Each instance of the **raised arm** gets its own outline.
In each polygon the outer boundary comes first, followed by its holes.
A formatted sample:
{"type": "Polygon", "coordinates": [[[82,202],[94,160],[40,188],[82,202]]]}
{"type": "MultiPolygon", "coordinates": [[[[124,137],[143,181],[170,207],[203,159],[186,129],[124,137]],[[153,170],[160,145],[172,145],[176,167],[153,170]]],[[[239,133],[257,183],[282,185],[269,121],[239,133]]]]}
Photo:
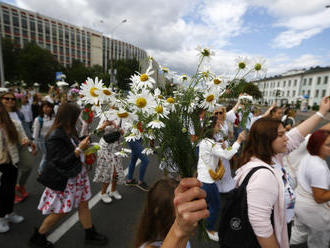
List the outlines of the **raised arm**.
{"type": "Polygon", "coordinates": [[[209,212],[207,209],[207,205],[205,199],[207,194],[200,188],[202,184],[195,178],[183,178],[180,183],[176,189],[175,192],[174,204],[176,212],[176,218],[161,247],[164,248],[185,248],[187,244],[188,240],[190,236],[194,231],[197,226],[198,221],[209,216],[209,212]]]}
{"type": "Polygon", "coordinates": [[[305,136],[309,133],[313,131],[320,122],[325,115],[330,111],[330,100],[328,96],[325,97],[321,99],[319,111],[297,126],[297,128],[301,135],[305,136]]]}

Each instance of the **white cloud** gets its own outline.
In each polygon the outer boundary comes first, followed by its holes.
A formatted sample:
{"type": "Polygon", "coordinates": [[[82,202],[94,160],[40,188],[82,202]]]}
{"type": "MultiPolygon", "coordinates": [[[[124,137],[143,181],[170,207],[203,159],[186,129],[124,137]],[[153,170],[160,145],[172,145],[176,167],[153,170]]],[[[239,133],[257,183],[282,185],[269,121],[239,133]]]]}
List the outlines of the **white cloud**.
{"type": "Polygon", "coordinates": [[[320,33],[324,30],[330,27],[330,9],[326,9],[325,6],[330,2],[327,0],[315,0],[311,1],[291,0],[290,1],[284,0],[266,1],[268,0],[249,0],[250,4],[261,6],[266,8],[269,14],[277,18],[277,22],[273,26],[286,28],[287,29],[276,36],[272,43],[272,47],[285,48],[291,48],[300,45],[303,41],[312,37],[320,33]]]}
{"type": "MultiPolygon", "coordinates": [[[[239,56],[262,56],[263,50],[258,54],[248,54],[239,50],[228,50],[228,46],[233,39],[244,33],[251,32],[257,27],[246,25],[244,17],[250,7],[264,7],[258,11],[265,11],[276,19],[274,26],[286,28],[274,39],[272,46],[278,48],[289,48],[299,45],[303,41],[321,32],[330,26],[329,9],[324,8],[326,0],[314,0],[301,4],[301,0],[230,0],[169,0],[165,1],[159,0],[141,0],[137,1],[129,0],[112,1],[104,0],[16,0],[16,5],[77,25],[90,27],[128,42],[148,51],[160,64],[164,64],[181,73],[193,73],[198,62],[197,52],[195,48],[199,45],[211,47],[217,52],[211,63],[213,71],[217,73],[228,73],[234,69],[234,59],[239,56]],[[117,26],[123,19],[127,19],[127,23],[117,26]]],[[[320,64],[325,63],[319,57],[311,55],[309,64],[305,55],[290,62],[290,56],[281,54],[275,57],[270,57],[271,61],[270,73],[275,73],[302,65],[308,65],[312,63],[320,64]]]]}

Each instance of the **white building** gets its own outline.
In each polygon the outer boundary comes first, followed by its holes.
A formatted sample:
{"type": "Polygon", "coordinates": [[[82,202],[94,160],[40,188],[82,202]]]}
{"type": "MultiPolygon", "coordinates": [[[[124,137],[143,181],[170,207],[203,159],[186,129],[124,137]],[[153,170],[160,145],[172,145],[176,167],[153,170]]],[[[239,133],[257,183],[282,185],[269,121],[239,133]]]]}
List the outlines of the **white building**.
{"type": "Polygon", "coordinates": [[[291,70],[285,73],[281,74],[255,81],[253,81],[259,88],[263,95],[263,103],[267,102],[269,105],[275,102],[278,104],[286,104],[284,103],[294,104],[298,101],[305,99],[310,107],[315,104],[319,104],[322,97],[326,96],[330,96],[330,85],[329,81],[330,75],[330,67],[321,67],[317,66],[309,69],[295,70],[291,70]]]}
{"type": "Polygon", "coordinates": [[[33,41],[41,47],[50,51],[63,66],[71,65],[73,60],[79,60],[87,66],[100,65],[107,71],[110,67],[111,61],[122,59],[136,58],[140,62],[146,58],[147,54],[144,50],[126,42],[112,39],[95,30],[89,28],[76,26],[66,22],[31,11],[25,10],[9,4],[0,2],[0,29],[1,37],[6,37],[12,39],[18,47],[22,47],[27,43],[33,41]]]}

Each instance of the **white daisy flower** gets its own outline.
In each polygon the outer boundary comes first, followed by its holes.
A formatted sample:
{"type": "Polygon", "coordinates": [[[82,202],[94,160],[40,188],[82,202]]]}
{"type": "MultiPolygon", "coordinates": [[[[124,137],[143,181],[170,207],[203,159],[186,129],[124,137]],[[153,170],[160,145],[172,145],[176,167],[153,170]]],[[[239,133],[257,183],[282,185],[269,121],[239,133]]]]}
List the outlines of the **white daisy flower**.
{"type": "Polygon", "coordinates": [[[128,100],[127,101],[132,104],[135,110],[139,112],[140,111],[144,113],[145,114],[149,114],[156,105],[156,103],[153,97],[150,93],[150,92],[146,90],[142,90],[141,93],[139,93],[135,94],[131,91],[128,96],[128,100]]]}
{"type": "Polygon", "coordinates": [[[123,157],[128,157],[128,154],[132,152],[131,151],[130,149],[122,148],[120,151],[115,153],[116,156],[123,157]]]}
{"type": "Polygon", "coordinates": [[[154,120],[148,123],[147,126],[148,127],[150,127],[154,129],[159,129],[165,127],[165,124],[159,120],[155,119],[157,120],[154,120]]]}
{"type": "Polygon", "coordinates": [[[210,71],[210,66],[204,66],[202,72],[201,70],[198,74],[206,81],[208,81],[214,78],[215,76],[215,74],[210,71]]]}
{"type": "Polygon", "coordinates": [[[160,102],[154,107],[154,111],[158,118],[160,117],[161,118],[168,118],[169,112],[169,110],[168,110],[166,105],[160,102]]]}
{"type": "Polygon", "coordinates": [[[223,78],[219,76],[217,76],[211,79],[206,82],[206,85],[211,88],[217,88],[223,86],[223,78]]]}
{"type": "Polygon", "coordinates": [[[172,97],[168,97],[166,100],[166,106],[168,107],[171,112],[175,111],[175,99],[172,97]]]}
{"type": "Polygon", "coordinates": [[[148,156],[149,155],[153,154],[155,152],[150,148],[145,148],[142,152],[142,154],[144,154],[148,156]]]}
{"type": "Polygon", "coordinates": [[[256,58],[253,63],[254,67],[253,70],[254,68],[255,75],[256,77],[261,76],[267,72],[266,63],[266,59],[262,58],[256,58]]]}
{"type": "Polygon", "coordinates": [[[184,82],[189,80],[189,76],[186,74],[181,74],[183,75],[178,76],[178,80],[182,81],[183,82],[184,82]]]}
{"type": "Polygon", "coordinates": [[[213,51],[209,48],[203,48],[200,46],[199,45],[196,49],[199,53],[200,60],[204,59],[204,61],[205,59],[208,63],[210,60],[212,58],[210,57],[215,55],[215,52],[213,51]]]}
{"type": "Polygon", "coordinates": [[[102,87],[99,91],[98,89],[99,95],[99,100],[103,103],[110,103],[115,102],[115,94],[111,89],[104,86],[105,87],[102,87]]]}
{"type": "Polygon", "coordinates": [[[209,112],[213,112],[218,96],[218,94],[214,91],[210,91],[205,93],[204,93],[203,97],[204,97],[203,101],[200,106],[203,108],[207,109],[209,112]]]}
{"type": "Polygon", "coordinates": [[[132,76],[131,77],[130,79],[132,82],[131,86],[135,89],[139,89],[152,88],[156,82],[155,81],[151,76],[154,72],[152,69],[152,62],[151,60],[149,66],[147,69],[145,73],[141,74],[139,73],[132,76]]]}
{"type": "Polygon", "coordinates": [[[249,61],[247,57],[244,57],[240,56],[236,59],[235,60],[237,69],[240,70],[246,70],[249,64],[249,61]]]}
{"type": "Polygon", "coordinates": [[[139,128],[133,127],[132,126],[131,133],[129,135],[125,137],[126,142],[129,142],[138,140],[142,138],[142,134],[141,133],[138,129],[139,128]]]}
{"type": "Polygon", "coordinates": [[[100,101],[100,94],[102,94],[103,93],[99,91],[103,88],[102,80],[99,81],[98,78],[97,76],[94,81],[90,78],[87,79],[85,83],[83,83],[80,87],[80,94],[84,96],[81,99],[83,102],[93,104],[98,104],[100,101]]]}

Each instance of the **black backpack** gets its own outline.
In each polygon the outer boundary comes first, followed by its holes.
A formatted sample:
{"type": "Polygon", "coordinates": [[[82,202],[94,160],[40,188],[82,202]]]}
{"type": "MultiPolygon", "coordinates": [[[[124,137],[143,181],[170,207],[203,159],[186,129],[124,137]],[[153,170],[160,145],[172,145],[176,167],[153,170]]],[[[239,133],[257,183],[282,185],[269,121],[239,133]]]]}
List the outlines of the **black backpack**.
{"type": "Polygon", "coordinates": [[[220,213],[219,232],[219,243],[221,248],[251,248],[260,247],[251,225],[249,221],[248,216],[247,196],[246,187],[250,178],[257,170],[262,169],[270,169],[264,166],[255,167],[247,174],[242,183],[239,187],[232,190],[228,193],[229,195],[228,200],[225,205],[223,209],[222,213],[220,213]]]}

